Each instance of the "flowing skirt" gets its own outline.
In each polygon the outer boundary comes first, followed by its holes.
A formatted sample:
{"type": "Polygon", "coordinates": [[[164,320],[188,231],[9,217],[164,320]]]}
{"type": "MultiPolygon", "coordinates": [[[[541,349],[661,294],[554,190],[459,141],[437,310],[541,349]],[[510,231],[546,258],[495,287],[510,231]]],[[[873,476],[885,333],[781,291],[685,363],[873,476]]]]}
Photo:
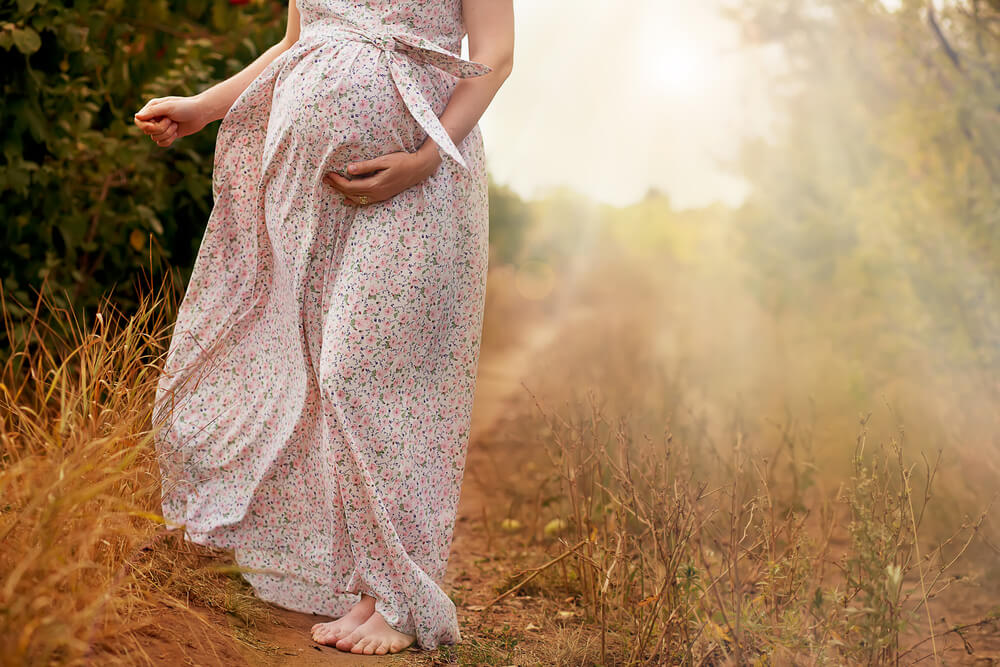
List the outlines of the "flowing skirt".
{"type": "MultiPolygon", "coordinates": [[[[461,641],[454,604],[442,588],[465,463],[480,344],[487,264],[488,210],[486,168],[478,126],[458,147],[469,171],[446,157],[433,177],[389,200],[360,207],[344,205],[340,194],[321,180],[329,170],[344,174],[348,163],[394,151],[415,151],[427,136],[407,110],[391,80],[384,52],[367,43],[318,41],[295,45],[270,64],[233,105],[220,126],[213,179],[215,203],[175,325],[154,405],[155,438],[163,481],[162,512],[169,523],[182,524],[193,542],[233,549],[239,565],[258,570],[244,575],[259,597],[293,610],[333,616],[344,615],[363,592],[376,596],[376,608],[393,628],[414,635],[423,649],[461,641]]],[[[447,103],[455,80],[432,67],[414,64],[411,74],[438,115],[447,103]]]]}

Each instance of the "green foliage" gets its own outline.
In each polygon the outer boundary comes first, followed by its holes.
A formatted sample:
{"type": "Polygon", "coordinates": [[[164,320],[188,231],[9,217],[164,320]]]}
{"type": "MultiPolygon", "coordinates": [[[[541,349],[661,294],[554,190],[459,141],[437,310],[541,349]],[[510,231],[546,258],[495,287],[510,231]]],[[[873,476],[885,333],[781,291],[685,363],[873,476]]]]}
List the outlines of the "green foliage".
{"type": "Polygon", "coordinates": [[[0,217],[4,220],[0,269],[5,293],[28,305],[34,302],[34,291],[45,281],[58,305],[82,312],[113,287],[119,303],[127,307],[135,303],[133,278],[148,265],[156,272],[164,259],[181,272],[190,270],[212,204],[211,174],[215,127],[162,150],[135,128],[132,117],[150,97],[193,94],[242,68],[283,35],[287,9],[282,2],[261,1],[250,4],[232,4],[227,0],[192,0],[147,2],[18,0],[0,7],[0,68],[3,93],[0,114],[3,129],[0,163],[0,217]]]}

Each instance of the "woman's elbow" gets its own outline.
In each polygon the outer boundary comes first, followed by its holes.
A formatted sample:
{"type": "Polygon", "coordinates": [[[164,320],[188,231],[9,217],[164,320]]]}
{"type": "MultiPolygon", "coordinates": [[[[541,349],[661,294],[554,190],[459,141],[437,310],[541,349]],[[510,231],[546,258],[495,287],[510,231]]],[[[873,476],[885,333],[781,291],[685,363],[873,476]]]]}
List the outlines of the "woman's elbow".
{"type": "Polygon", "coordinates": [[[513,68],[513,51],[502,54],[500,57],[493,59],[491,66],[497,77],[502,81],[506,80],[512,72],[513,68]]]}
{"type": "Polygon", "coordinates": [[[293,34],[286,34],[275,46],[282,52],[286,51],[292,48],[298,40],[299,36],[297,32],[293,34]]]}

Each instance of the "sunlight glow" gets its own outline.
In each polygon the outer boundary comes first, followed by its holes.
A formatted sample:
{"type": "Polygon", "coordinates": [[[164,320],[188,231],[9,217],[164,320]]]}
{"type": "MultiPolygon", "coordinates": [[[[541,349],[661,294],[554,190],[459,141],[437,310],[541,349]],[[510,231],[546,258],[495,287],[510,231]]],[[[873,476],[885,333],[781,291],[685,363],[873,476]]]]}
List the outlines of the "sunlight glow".
{"type": "Polygon", "coordinates": [[[669,42],[662,39],[652,39],[646,38],[640,51],[641,67],[645,81],[659,91],[674,95],[689,95],[699,92],[704,86],[705,78],[708,73],[708,59],[695,43],[687,39],[673,40],[669,42]]]}
{"type": "Polygon", "coordinates": [[[508,185],[524,197],[544,196],[549,189],[567,185],[593,199],[619,206],[642,199],[652,187],[668,194],[676,208],[697,207],[719,200],[737,206],[746,195],[746,182],[726,164],[737,160],[742,138],[764,133],[772,119],[768,71],[781,65],[781,50],[769,53],[741,50],[739,24],[726,18],[720,8],[730,0],[593,0],[581,4],[566,0],[515,0],[516,42],[515,70],[481,119],[489,169],[498,184],[508,185]]]}

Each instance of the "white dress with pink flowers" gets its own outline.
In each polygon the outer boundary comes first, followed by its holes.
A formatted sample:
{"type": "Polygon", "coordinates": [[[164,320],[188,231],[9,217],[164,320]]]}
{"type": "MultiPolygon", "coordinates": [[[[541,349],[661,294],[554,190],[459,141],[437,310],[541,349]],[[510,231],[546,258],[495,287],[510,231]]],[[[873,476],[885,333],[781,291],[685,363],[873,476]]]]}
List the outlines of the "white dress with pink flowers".
{"type": "Polygon", "coordinates": [[[163,515],[170,523],[183,524],[193,542],[233,549],[239,565],[259,570],[244,575],[261,598],[294,610],[340,617],[366,592],[377,598],[376,608],[393,628],[415,635],[421,649],[461,641],[454,603],[442,588],[465,463],[481,336],[487,264],[488,202],[483,146],[478,126],[456,147],[438,122],[458,78],[483,74],[490,68],[459,58],[463,29],[461,0],[300,0],[301,38],[262,72],[233,105],[220,125],[213,181],[215,203],[176,322],[154,406],[155,437],[163,481],[163,515]],[[437,144],[444,161],[431,178],[387,201],[352,207],[322,177],[332,170],[346,176],[346,164],[395,151],[415,151],[429,135],[437,144]]]}

